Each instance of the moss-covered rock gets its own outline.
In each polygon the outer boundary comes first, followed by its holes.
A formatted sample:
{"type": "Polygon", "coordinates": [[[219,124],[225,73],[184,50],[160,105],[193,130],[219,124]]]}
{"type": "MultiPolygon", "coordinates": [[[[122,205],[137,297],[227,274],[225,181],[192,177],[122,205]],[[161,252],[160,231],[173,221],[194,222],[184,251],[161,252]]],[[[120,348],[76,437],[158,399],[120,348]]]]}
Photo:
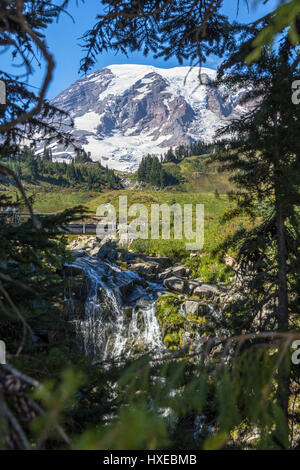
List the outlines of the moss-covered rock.
{"type": "Polygon", "coordinates": [[[190,309],[193,311],[186,312],[184,301],[174,294],[169,294],[159,298],[156,304],[157,317],[161,328],[163,339],[166,346],[171,350],[176,350],[180,348],[188,347],[191,352],[194,348],[194,343],[197,333],[201,335],[206,335],[207,317],[209,311],[208,307],[202,302],[197,302],[197,309],[190,309]]]}
{"type": "Polygon", "coordinates": [[[180,309],[182,302],[175,294],[169,294],[169,295],[160,297],[156,304],[156,309],[158,321],[159,322],[165,344],[169,349],[174,350],[178,349],[180,347],[181,339],[181,333],[185,331],[186,325],[186,320],[184,316],[180,313],[180,309]]]}

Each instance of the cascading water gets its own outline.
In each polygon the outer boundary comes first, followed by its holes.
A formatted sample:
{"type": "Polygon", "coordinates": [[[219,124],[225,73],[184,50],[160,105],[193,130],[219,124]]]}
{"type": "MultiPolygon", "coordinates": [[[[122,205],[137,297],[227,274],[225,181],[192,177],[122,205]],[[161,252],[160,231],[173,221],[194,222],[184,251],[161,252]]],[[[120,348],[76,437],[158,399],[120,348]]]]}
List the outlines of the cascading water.
{"type": "Polygon", "coordinates": [[[115,264],[88,257],[80,257],[71,265],[83,271],[90,282],[90,287],[85,305],[85,311],[84,318],[76,321],[77,332],[83,338],[84,352],[102,361],[113,359],[130,357],[151,352],[156,354],[165,349],[162,339],[160,328],[155,313],[155,302],[159,292],[163,289],[160,284],[148,283],[136,273],[131,271],[122,271],[115,264]]]}

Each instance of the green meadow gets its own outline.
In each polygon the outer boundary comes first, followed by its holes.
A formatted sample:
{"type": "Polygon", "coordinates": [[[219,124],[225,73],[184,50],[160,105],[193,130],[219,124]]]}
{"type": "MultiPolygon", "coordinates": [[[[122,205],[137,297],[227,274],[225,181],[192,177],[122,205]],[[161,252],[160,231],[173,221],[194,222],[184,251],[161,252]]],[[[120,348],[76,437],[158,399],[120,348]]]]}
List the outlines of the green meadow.
{"type": "MultiPolygon", "coordinates": [[[[146,186],[142,189],[113,190],[91,191],[79,186],[68,188],[62,188],[48,183],[30,184],[25,185],[26,192],[31,198],[34,210],[43,213],[56,213],[77,206],[84,206],[87,213],[96,213],[98,207],[103,204],[111,204],[115,207],[117,216],[119,212],[119,196],[126,196],[128,207],[134,204],[142,204],[148,209],[149,240],[138,239],[132,243],[131,250],[153,256],[167,256],[190,267],[193,278],[200,278],[206,281],[220,281],[229,282],[232,272],[224,263],[224,253],[217,247],[231,234],[246,221],[240,218],[231,221],[228,225],[222,222],[222,217],[230,207],[230,202],[227,194],[232,188],[227,174],[218,173],[216,168],[207,164],[208,156],[189,157],[177,164],[170,163],[164,164],[165,169],[176,176],[179,181],[178,185],[160,190],[146,186]],[[195,216],[196,204],[203,204],[205,217],[204,231],[204,245],[196,258],[191,258],[191,252],[186,249],[186,244],[191,241],[184,238],[180,240],[174,239],[173,232],[174,220],[171,216],[171,240],[165,239],[152,240],[150,236],[151,204],[166,204],[170,206],[176,203],[180,205],[191,204],[195,216]]],[[[117,174],[121,177],[130,179],[134,185],[136,175],[117,174]]],[[[16,189],[11,187],[7,189],[7,194],[16,196],[16,189]]]]}

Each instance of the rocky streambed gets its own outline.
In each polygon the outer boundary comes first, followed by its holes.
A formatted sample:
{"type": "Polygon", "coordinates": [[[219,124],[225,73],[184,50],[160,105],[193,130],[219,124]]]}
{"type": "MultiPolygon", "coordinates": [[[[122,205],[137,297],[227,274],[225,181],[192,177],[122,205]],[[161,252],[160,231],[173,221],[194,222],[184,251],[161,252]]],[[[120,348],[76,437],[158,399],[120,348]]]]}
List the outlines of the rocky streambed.
{"type": "Polygon", "coordinates": [[[197,280],[191,280],[189,271],[184,265],[174,265],[170,259],[163,257],[151,257],[126,251],[112,241],[98,241],[95,237],[87,238],[82,237],[73,241],[69,246],[74,255],[74,262],[64,267],[65,275],[76,279],[79,275],[82,280],[74,297],[68,299],[70,316],[85,353],[91,355],[101,361],[123,358],[134,358],[147,352],[157,356],[169,350],[177,350],[183,348],[194,352],[201,344],[200,339],[202,335],[206,335],[221,314],[221,306],[227,294],[224,287],[203,283],[197,280]]]}

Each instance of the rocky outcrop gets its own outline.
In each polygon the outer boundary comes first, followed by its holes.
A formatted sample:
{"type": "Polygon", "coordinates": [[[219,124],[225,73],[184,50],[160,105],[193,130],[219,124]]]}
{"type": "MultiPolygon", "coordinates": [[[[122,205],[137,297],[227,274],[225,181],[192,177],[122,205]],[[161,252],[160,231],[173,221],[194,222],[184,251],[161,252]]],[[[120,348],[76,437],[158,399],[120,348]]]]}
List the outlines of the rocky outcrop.
{"type": "Polygon", "coordinates": [[[224,290],[214,285],[206,284],[201,283],[197,281],[192,281],[178,277],[173,276],[164,280],[163,284],[165,288],[173,292],[180,294],[184,294],[201,299],[209,300],[214,301],[218,301],[224,290]]]}
{"type": "Polygon", "coordinates": [[[222,292],[219,287],[213,285],[207,284],[201,284],[194,288],[192,292],[192,295],[200,299],[216,300],[218,299],[222,292]]]}

